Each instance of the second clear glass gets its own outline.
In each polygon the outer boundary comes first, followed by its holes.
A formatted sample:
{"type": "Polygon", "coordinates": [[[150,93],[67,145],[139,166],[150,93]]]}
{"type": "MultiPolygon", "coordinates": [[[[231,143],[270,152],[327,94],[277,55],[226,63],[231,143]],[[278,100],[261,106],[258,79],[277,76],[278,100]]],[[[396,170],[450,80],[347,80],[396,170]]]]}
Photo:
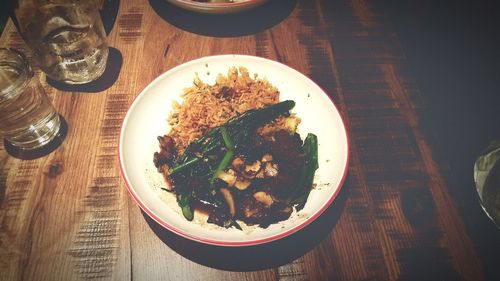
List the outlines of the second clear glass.
{"type": "Polygon", "coordinates": [[[61,121],[59,116],[33,72],[26,57],[17,50],[5,48],[0,48],[0,135],[13,146],[22,150],[32,150],[37,149],[47,144],[56,137],[60,129],[61,121]]]}
{"type": "Polygon", "coordinates": [[[70,84],[83,84],[97,79],[102,75],[106,67],[108,52],[108,46],[106,42],[106,36],[101,18],[95,0],[19,0],[15,12],[16,19],[20,33],[32,51],[34,59],[47,76],[55,80],[70,84]]]}

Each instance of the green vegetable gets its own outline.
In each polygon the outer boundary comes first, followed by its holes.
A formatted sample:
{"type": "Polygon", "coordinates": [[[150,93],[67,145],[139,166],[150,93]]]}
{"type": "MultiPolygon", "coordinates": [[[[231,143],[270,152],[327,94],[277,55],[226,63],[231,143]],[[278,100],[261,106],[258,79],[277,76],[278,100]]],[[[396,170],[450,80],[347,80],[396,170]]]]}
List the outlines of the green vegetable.
{"type": "Polygon", "coordinates": [[[232,219],[230,221],[230,226],[234,226],[235,228],[239,230],[243,230],[241,226],[240,226],[236,220],[232,219]]]}
{"type": "MultiPolygon", "coordinates": [[[[231,119],[224,125],[214,128],[197,140],[193,142],[188,146],[183,154],[173,165],[169,173],[171,175],[185,170],[198,162],[211,152],[216,151],[228,146],[228,140],[233,148],[237,149],[241,143],[248,139],[251,134],[260,126],[273,120],[283,114],[287,113],[295,106],[295,102],[291,100],[287,100],[261,109],[251,110],[231,119]]],[[[217,172],[217,169],[212,172],[217,172]]]]}
{"type": "Polygon", "coordinates": [[[171,174],[173,174],[179,171],[187,168],[195,164],[199,161],[199,158],[192,158],[183,163],[175,166],[171,168],[170,173],[171,174]]]}
{"type": "Polygon", "coordinates": [[[194,217],[194,213],[190,205],[190,203],[192,196],[190,195],[180,195],[178,198],[178,204],[181,208],[183,215],[188,221],[192,221],[194,217]]]}
{"type": "Polygon", "coordinates": [[[303,147],[305,159],[304,165],[301,170],[299,179],[297,183],[294,197],[293,202],[296,206],[297,211],[303,208],[307,200],[311,188],[313,184],[314,177],[315,171],[319,168],[318,159],[318,145],[317,136],[311,133],[309,133],[304,141],[303,147]]]}
{"type": "Polygon", "coordinates": [[[220,131],[224,142],[225,147],[227,150],[221,161],[214,172],[210,180],[210,185],[212,186],[220,171],[224,170],[232,159],[234,154],[234,146],[230,136],[229,135],[225,127],[221,127],[220,131]]]}

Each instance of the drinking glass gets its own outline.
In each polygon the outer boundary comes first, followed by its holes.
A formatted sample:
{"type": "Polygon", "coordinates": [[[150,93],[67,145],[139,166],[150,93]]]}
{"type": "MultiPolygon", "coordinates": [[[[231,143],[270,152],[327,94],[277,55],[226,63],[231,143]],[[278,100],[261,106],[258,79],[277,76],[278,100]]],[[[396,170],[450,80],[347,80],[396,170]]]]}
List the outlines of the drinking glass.
{"type": "Polygon", "coordinates": [[[31,150],[39,148],[47,144],[56,137],[59,131],[61,124],[60,118],[39,82],[34,76],[34,74],[25,56],[17,50],[5,48],[0,48],[0,135],[6,139],[12,146],[22,150],[31,150]]]}
{"type": "Polygon", "coordinates": [[[474,178],[478,194],[483,208],[486,213],[499,228],[500,226],[500,139],[492,142],[489,146],[476,160],[474,168],[474,178]]]}
{"type": "Polygon", "coordinates": [[[34,59],[47,76],[55,80],[70,84],[81,84],[90,82],[100,77],[105,70],[109,51],[106,41],[106,35],[96,2],[92,0],[17,0],[18,4],[15,8],[15,21],[21,35],[32,51],[34,59]]]}

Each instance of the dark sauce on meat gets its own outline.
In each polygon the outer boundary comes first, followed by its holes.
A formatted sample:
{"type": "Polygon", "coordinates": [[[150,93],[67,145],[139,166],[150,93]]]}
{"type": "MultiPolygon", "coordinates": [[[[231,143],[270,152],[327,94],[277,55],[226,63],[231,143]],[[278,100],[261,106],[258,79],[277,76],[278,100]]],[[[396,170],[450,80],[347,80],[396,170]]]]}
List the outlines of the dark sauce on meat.
{"type": "MultiPolygon", "coordinates": [[[[174,193],[182,189],[183,192],[188,191],[192,196],[191,207],[208,214],[208,222],[225,227],[230,227],[235,220],[240,220],[249,225],[256,225],[265,228],[272,224],[289,218],[293,210],[293,198],[300,171],[304,165],[304,153],[302,149],[303,142],[297,133],[291,134],[284,130],[275,132],[266,136],[254,135],[250,141],[243,147],[238,148],[239,154],[234,156],[233,164],[224,173],[229,179],[218,177],[212,187],[210,186],[206,171],[198,171],[194,169],[188,174],[173,174],[170,179],[174,193]],[[222,194],[221,189],[227,189],[230,194],[230,200],[222,194]]],[[[170,165],[177,154],[170,149],[176,145],[167,137],[161,137],[160,142],[160,152],[155,153],[154,162],[159,170],[165,171],[164,165],[170,165]]]]}

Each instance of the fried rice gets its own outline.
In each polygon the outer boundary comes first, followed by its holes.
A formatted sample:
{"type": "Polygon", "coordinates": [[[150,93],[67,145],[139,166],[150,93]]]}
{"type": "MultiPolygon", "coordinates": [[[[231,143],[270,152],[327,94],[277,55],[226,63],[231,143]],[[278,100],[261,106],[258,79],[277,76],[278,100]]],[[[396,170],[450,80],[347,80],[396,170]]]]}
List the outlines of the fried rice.
{"type": "MultiPolygon", "coordinates": [[[[203,135],[209,130],[225,123],[231,118],[239,115],[251,109],[257,109],[279,102],[280,96],[279,90],[265,79],[261,78],[256,74],[251,77],[247,69],[241,66],[239,67],[230,67],[226,75],[218,74],[216,78],[216,82],[212,85],[205,83],[196,75],[191,87],[184,89],[182,96],[183,101],[180,103],[174,101],[172,110],[168,118],[168,122],[171,127],[169,134],[175,141],[178,152],[182,153],[189,144],[203,135]]],[[[273,131],[273,127],[288,127],[290,131],[294,131],[298,124],[298,118],[280,118],[269,125],[267,125],[260,129],[260,133],[264,134],[268,131],[273,131]]]]}

